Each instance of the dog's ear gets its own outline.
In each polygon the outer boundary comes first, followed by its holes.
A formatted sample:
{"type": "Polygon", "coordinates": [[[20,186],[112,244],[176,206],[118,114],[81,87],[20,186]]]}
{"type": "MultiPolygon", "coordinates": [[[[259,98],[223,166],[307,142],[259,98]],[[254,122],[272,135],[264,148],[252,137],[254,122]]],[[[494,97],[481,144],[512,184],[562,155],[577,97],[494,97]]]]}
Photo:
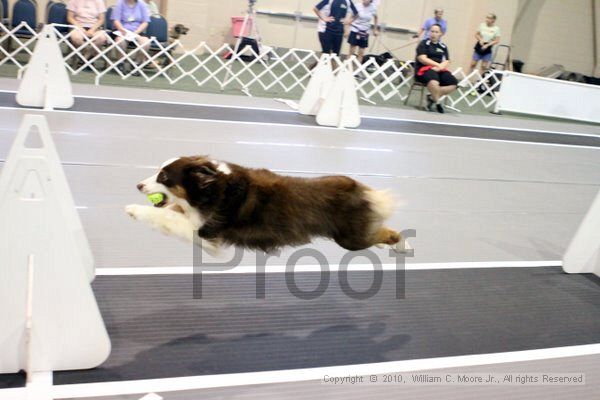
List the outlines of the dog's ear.
{"type": "Polygon", "coordinates": [[[206,188],[218,180],[218,172],[216,166],[209,162],[196,164],[191,166],[186,169],[185,173],[188,179],[186,180],[191,180],[194,184],[200,188],[206,188]]]}

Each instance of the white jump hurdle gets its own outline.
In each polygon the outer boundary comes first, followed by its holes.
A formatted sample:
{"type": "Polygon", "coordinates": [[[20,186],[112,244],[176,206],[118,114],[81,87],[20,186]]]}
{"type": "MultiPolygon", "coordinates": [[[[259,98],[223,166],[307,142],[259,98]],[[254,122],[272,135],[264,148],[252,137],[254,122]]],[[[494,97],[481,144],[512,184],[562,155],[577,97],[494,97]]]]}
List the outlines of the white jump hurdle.
{"type": "Polygon", "coordinates": [[[599,192],[592,205],[579,227],[563,258],[563,270],[568,273],[593,273],[600,277],[600,192],[599,192]]]}
{"type": "Polygon", "coordinates": [[[77,213],[69,188],[44,115],[25,115],[0,177],[0,272],[0,314],[3,318],[0,333],[0,373],[15,373],[24,369],[27,373],[29,398],[44,399],[50,398],[48,387],[51,383],[51,371],[93,368],[105,361],[110,352],[110,341],[90,285],[94,275],[92,254],[77,213]]]}

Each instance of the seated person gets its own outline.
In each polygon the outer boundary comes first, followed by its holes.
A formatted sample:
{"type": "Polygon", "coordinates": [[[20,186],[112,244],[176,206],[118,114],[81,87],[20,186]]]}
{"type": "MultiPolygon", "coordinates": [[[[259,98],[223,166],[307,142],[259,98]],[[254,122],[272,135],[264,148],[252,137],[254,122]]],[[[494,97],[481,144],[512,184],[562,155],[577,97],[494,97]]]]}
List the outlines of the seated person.
{"type": "MultiPolygon", "coordinates": [[[[72,42],[77,48],[84,44],[84,36],[90,38],[95,45],[99,47],[104,45],[108,39],[108,35],[100,28],[104,25],[105,19],[106,8],[103,0],[69,0],[67,7],[67,22],[76,27],[72,32],[70,38],[72,42]]],[[[89,44],[83,51],[83,55],[86,59],[90,59],[95,53],[95,51],[89,44]]]]}
{"type": "MultiPolygon", "coordinates": [[[[126,51],[128,43],[134,38],[140,48],[137,53],[136,58],[136,63],[140,64],[144,61],[145,56],[141,49],[143,49],[147,52],[151,43],[149,38],[143,35],[150,21],[150,14],[146,3],[142,0],[119,0],[114,8],[111,16],[114,26],[118,32],[116,39],[116,44],[126,51]]],[[[137,71],[134,75],[138,75],[137,71]]]]}
{"type": "Polygon", "coordinates": [[[144,0],[148,7],[149,11],[151,17],[159,17],[160,15],[160,13],[157,4],[152,0],[144,0]]]}
{"type": "Polygon", "coordinates": [[[442,30],[439,24],[435,24],[430,28],[429,39],[422,40],[416,49],[415,79],[426,86],[430,93],[427,97],[428,102],[427,107],[428,111],[433,111],[434,104],[439,113],[444,113],[444,108],[440,102],[440,98],[456,90],[458,81],[456,79],[448,69],[450,63],[447,46],[439,41],[442,35],[442,30]]]}

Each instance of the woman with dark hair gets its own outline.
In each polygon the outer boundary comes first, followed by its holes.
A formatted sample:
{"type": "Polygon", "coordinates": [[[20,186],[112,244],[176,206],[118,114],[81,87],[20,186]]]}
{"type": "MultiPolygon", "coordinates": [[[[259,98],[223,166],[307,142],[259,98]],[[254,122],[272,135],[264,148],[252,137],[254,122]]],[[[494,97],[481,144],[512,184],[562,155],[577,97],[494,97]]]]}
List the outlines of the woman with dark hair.
{"type": "Polygon", "coordinates": [[[313,10],[320,20],[326,24],[325,30],[322,36],[322,41],[323,53],[328,54],[335,54],[339,55],[341,48],[344,35],[344,26],[350,25],[357,17],[358,12],[352,0],[322,0],[315,6],[313,10]],[[329,7],[327,15],[322,11],[329,7]],[[350,11],[352,16],[347,16],[350,11]]]}
{"type": "Polygon", "coordinates": [[[470,67],[471,73],[476,67],[478,62],[481,62],[480,68],[480,72],[482,76],[491,64],[493,51],[493,46],[500,42],[500,28],[495,24],[496,20],[496,14],[491,13],[486,16],[486,22],[481,23],[475,35],[477,41],[474,50],[470,67]]]}
{"type": "Polygon", "coordinates": [[[416,80],[426,86],[430,93],[427,97],[428,102],[427,107],[428,111],[433,111],[434,105],[439,113],[444,113],[445,111],[440,101],[443,96],[447,95],[456,89],[458,83],[456,79],[448,69],[450,63],[448,49],[446,45],[439,41],[443,33],[440,24],[435,24],[431,26],[429,33],[429,38],[421,41],[416,50],[415,75],[416,80]]]}

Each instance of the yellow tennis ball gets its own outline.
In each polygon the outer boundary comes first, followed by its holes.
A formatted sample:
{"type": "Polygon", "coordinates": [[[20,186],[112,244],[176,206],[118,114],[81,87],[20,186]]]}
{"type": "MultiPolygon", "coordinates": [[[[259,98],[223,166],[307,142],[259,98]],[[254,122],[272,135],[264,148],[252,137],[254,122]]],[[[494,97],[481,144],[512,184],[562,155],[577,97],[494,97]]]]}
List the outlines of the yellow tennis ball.
{"type": "Polygon", "coordinates": [[[165,197],[163,193],[153,193],[148,195],[147,196],[148,200],[153,204],[155,205],[161,203],[164,199],[165,197]]]}

